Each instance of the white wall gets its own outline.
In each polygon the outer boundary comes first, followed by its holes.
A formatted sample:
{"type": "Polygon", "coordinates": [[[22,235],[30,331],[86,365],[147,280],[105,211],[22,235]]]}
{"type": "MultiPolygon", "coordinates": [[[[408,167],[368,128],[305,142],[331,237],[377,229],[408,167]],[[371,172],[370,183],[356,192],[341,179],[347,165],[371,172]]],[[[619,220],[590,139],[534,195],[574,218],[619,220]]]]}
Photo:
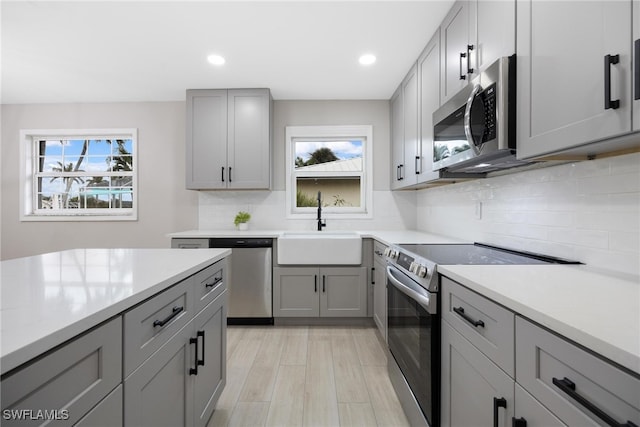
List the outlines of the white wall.
{"type": "Polygon", "coordinates": [[[197,228],[197,193],[185,189],[185,102],[163,102],[157,103],[76,104],[2,105],[1,178],[1,258],[5,259],[79,247],[170,247],[170,240],[164,236],[171,232],[197,228]],[[89,222],[19,222],[19,129],[49,129],[53,128],[138,128],[139,205],[137,221],[89,222]]]}
{"type": "Polygon", "coordinates": [[[238,191],[234,192],[206,191],[199,192],[199,229],[234,229],[233,220],[239,210],[247,211],[252,214],[251,225],[252,229],[300,229],[313,230],[316,225],[315,220],[304,220],[288,219],[285,209],[285,127],[296,125],[373,125],[373,160],[374,164],[373,181],[374,194],[373,219],[345,220],[331,219],[327,220],[327,230],[359,229],[364,230],[387,229],[414,229],[416,225],[416,215],[415,192],[390,192],[390,141],[389,102],[384,100],[378,101],[274,101],[273,138],[273,191],[238,191]]]}
{"type": "Polygon", "coordinates": [[[640,276],[640,153],[616,157],[561,165],[419,191],[417,198],[417,229],[438,233],[473,241],[484,242],[574,259],[594,267],[640,276]],[[481,219],[476,219],[476,206],[479,201],[482,205],[481,219]]]}

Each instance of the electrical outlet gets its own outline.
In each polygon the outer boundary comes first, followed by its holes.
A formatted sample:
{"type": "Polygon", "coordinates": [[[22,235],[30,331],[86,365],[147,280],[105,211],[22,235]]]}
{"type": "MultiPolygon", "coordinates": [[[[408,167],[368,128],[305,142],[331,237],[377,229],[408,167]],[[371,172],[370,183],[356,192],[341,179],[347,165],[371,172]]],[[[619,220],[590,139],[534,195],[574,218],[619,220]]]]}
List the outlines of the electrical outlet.
{"type": "Polygon", "coordinates": [[[475,219],[477,220],[481,220],[482,218],[482,202],[480,201],[476,201],[475,208],[475,219]]]}

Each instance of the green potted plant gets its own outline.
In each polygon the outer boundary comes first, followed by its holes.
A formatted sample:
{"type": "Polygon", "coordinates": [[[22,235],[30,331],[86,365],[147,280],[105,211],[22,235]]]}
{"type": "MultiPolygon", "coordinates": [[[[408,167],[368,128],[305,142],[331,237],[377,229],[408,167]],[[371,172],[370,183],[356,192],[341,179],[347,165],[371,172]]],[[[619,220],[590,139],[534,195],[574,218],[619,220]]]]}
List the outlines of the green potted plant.
{"type": "Polygon", "coordinates": [[[234,222],[235,226],[240,230],[247,230],[248,228],[248,223],[251,217],[252,216],[248,213],[249,212],[239,211],[235,217],[234,222]]]}

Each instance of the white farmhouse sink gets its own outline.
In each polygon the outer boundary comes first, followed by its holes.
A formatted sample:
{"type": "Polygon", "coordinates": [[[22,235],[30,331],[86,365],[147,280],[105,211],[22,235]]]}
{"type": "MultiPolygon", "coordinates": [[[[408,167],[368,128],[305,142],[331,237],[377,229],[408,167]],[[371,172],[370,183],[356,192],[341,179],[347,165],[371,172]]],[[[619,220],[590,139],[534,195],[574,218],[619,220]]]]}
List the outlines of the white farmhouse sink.
{"type": "Polygon", "coordinates": [[[360,235],[354,232],[285,232],[278,238],[277,247],[278,263],[293,265],[360,265],[362,260],[362,244],[360,235]]]}

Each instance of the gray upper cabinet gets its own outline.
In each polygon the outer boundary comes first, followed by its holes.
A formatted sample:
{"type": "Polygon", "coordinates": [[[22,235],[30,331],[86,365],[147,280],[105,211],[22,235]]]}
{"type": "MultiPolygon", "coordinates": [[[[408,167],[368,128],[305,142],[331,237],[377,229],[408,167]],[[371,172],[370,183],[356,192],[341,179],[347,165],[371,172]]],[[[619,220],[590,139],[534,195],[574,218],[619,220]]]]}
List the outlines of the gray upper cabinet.
{"type": "Polygon", "coordinates": [[[439,108],[440,104],[440,31],[438,30],[426,46],[418,60],[419,98],[419,120],[420,124],[419,129],[419,154],[417,176],[418,183],[425,183],[439,178],[439,173],[433,171],[433,112],[439,108]]]}
{"type": "Polygon", "coordinates": [[[516,51],[515,13],[516,9],[515,0],[461,0],[456,2],[442,23],[440,30],[442,59],[441,64],[442,69],[441,82],[443,103],[447,101],[487,67],[500,57],[513,55],[516,51]]]}
{"type": "Polygon", "coordinates": [[[633,11],[633,44],[634,48],[633,57],[633,118],[633,131],[640,131],[640,0],[634,0],[632,5],[633,11]]]}
{"type": "Polygon", "coordinates": [[[213,90],[204,89],[200,90],[187,90],[187,125],[186,185],[187,189],[269,189],[271,184],[271,130],[272,98],[268,89],[231,89],[213,90]]]}
{"type": "Polygon", "coordinates": [[[404,136],[403,95],[402,86],[399,86],[390,100],[391,124],[391,156],[392,160],[391,183],[391,189],[395,190],[402,187],[402,169],[404,165],[404,136]]]}
{"type": "Polygon", "coordinates": [[[597,146],[584,146],[592,142],[629,134],[632,128],[631,98],[631,13],[632,1],[549,1],[519,0],[517,10],[517,89],[518,157],[523,158],[547,157],[551,154],[563,152],[577,158],[609,151],[617,151],[625,147],[619,144],[605,144],[597,146]]]}
{"type": "Polygon", "coordinates": [[[476,2],[463,0],[455,3],[442,23],[440,30],[442,59],[441,64],[441,87],[442,103],[446,102],[470,81],[478,73],[474,66],[476,28],[475,12],[476,2]]]}
{"type": "Polygon", "coordinates": [[[394,167],[392,173],[392,189],[400,189],[417,184],[417,171],[419,158],[418,147],[418,132],[419,120],[418,116],[419,102],[417,64],[414,64],[392,98],[391,103],[391,111],[392,155],[394,167]]]}

